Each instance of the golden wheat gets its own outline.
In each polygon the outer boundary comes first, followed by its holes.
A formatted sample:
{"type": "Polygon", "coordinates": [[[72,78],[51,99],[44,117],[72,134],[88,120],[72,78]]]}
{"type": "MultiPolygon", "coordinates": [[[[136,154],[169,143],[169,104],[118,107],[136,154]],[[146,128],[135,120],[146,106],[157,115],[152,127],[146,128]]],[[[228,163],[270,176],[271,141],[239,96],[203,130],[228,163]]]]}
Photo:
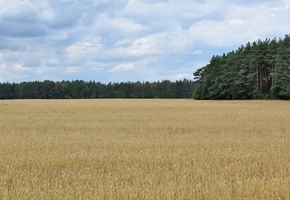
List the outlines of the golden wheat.
{"type": "Polygon", "coordinates": [[[166,199],[290,199],[290,102],[276,101],[204,101],[182,100],[16,100],[14,101],[0,101],[0,199],[166,199]]]}

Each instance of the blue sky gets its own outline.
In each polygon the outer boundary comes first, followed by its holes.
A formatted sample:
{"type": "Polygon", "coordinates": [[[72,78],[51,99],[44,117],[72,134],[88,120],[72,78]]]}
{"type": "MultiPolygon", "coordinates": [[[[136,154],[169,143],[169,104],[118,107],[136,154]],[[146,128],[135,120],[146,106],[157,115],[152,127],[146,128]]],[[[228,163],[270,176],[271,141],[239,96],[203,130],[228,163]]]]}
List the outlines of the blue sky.
{"type": "Polygon", "coordinates": [[[207,64],[213,55],[218,55],[237,49],[240,45],[260,39],[273,38],[278,38],[290,33],[290,0],[226,0],[105,0],[0,0],[0,82],[16,82],[40,80],[52,80],[56,81],[81,79],[86,81],[93,80],[105,83],[111,82],[134,81],[147,81],[193,79],[192,73],[197,69],[207,64]]]}

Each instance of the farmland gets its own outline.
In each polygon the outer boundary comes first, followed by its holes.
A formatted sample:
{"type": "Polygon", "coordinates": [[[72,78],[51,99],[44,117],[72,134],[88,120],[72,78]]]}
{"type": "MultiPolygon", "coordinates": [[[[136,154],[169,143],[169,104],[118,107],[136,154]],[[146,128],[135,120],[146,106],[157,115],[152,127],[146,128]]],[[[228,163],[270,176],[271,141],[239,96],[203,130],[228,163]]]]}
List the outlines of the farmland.
{"type": "Polygon", "coordinates": [[[284,101],[204,101],[182,100],[136,100],[120,99],[110,100],[97,100],[0,100],[0,199],[193,199],[290,199],[290,102],[284,101]]]}

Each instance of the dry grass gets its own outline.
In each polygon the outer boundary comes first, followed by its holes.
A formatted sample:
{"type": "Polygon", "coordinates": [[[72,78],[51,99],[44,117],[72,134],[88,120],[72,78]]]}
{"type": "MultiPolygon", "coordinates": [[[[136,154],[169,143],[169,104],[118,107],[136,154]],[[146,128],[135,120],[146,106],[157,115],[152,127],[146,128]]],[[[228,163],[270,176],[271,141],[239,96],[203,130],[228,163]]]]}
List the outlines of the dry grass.
{"type": "Polygon", "coordinates": [[[290,102],[274,101],[203,101],[181,100],[36,100],[22,100],[18,101],[0,101],[0,199],[166,199],[290,199],[290,102]]]}

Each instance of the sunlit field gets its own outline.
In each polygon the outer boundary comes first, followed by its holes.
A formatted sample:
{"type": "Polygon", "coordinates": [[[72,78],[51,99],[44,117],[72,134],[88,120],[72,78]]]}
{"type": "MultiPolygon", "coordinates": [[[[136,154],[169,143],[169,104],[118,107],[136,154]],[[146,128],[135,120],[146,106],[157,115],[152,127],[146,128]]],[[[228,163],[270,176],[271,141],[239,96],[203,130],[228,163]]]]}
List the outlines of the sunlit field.
{"type": "Polygon", "coordinates": [[[147,199],[290,199],[290,102],[284,101],[205,101],[183,100],[20,100],[8,101],[0,101],[0,199],[147,199]]]}

